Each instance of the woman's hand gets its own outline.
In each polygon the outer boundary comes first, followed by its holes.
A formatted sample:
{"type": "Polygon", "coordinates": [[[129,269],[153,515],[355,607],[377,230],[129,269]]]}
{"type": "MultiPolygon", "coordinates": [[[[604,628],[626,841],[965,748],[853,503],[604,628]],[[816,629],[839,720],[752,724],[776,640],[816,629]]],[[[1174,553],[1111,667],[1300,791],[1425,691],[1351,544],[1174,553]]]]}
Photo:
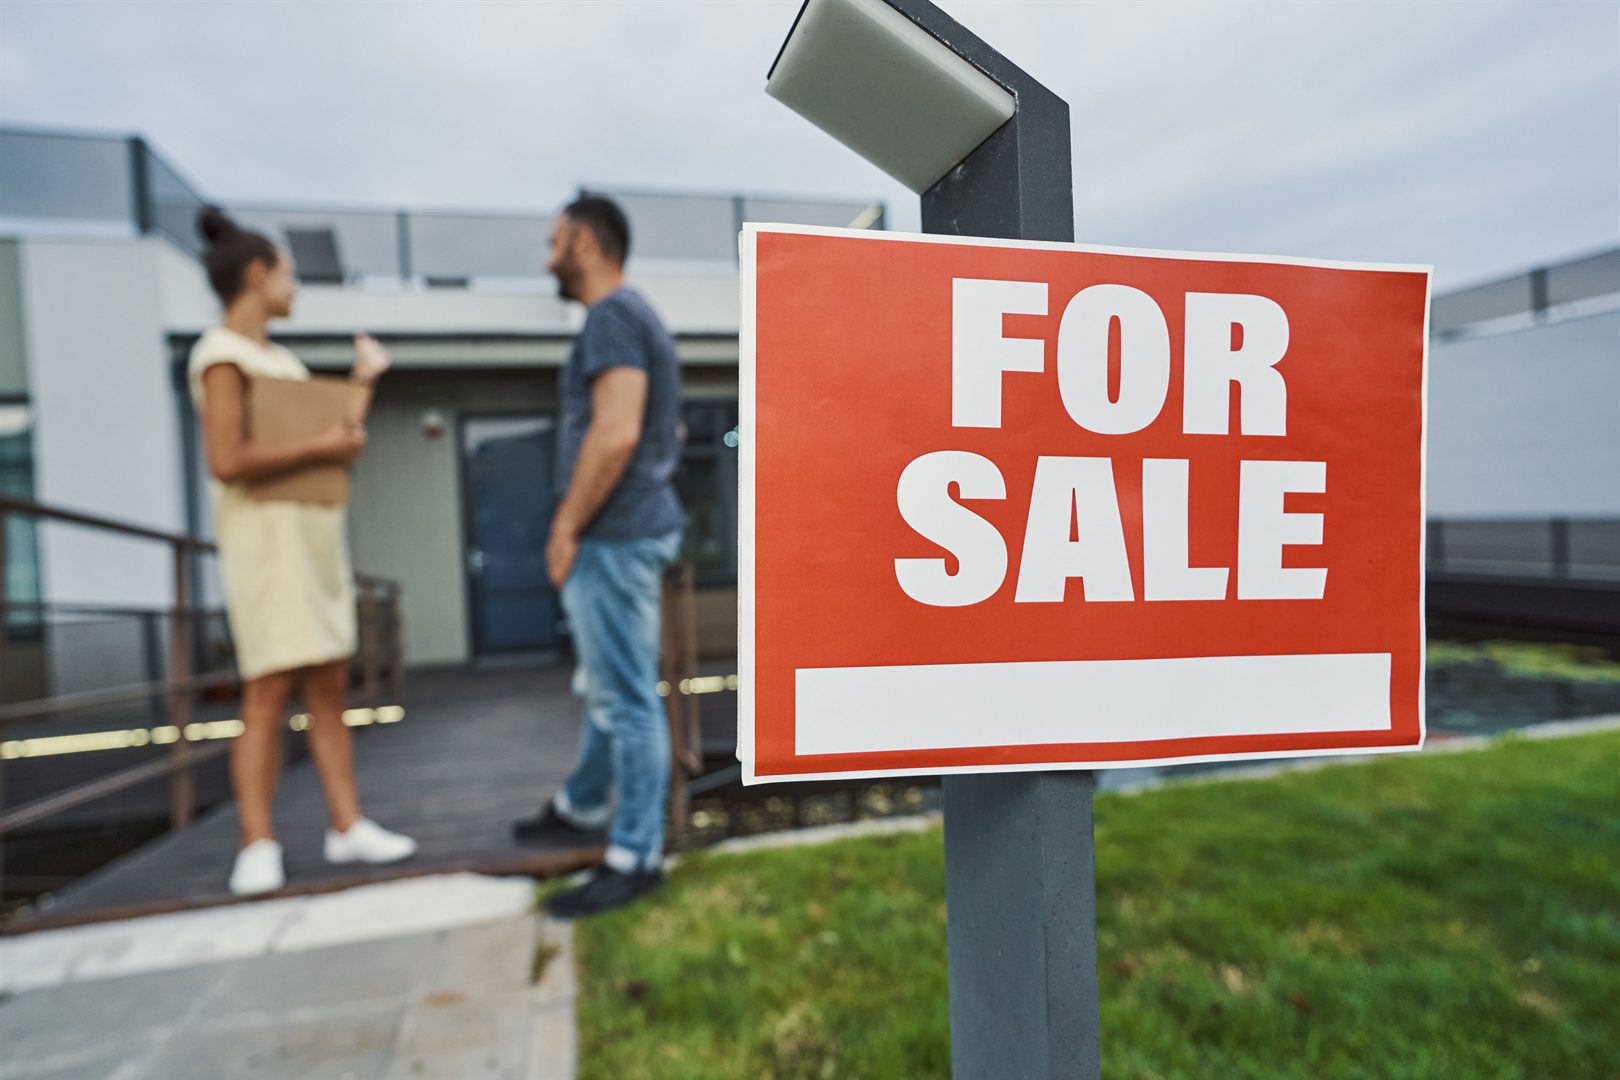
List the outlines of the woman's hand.
{"type": "Polygon", "coordinates": [[[365,448],[367,437],[364,426],[345,422],[335,425],[316,440],[317,451],[321,458],[343,464],[348,464],[354,461],[365,448]]]}
{"type": "Polygon", "coordinates": [[[356,357],[351,373],[351,379],[363,383],[369,384],[374,382],[392,366],[392,359],[386,350],[375,338],[365,333],[357,333],[354,338],[356,357]]]}

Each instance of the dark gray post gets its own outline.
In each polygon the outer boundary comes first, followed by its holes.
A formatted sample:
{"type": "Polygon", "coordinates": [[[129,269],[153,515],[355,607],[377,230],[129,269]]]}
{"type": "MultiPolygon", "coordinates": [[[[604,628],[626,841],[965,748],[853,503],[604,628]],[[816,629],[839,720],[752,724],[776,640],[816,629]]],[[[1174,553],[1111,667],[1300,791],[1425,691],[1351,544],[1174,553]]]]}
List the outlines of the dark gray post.
{"type": "Polygon", "coordinates": [[[1093,773],[1076,771],[952,776],[945,779],[945,854],[953,1076],[958,1080],[1098,1077],[1100,1068],[1092,817],[1093,773]]]}
{"type": "MultiPolygon", "coordinates": [[[[946,881],[953,1075],[957,1080],[1098,1077],[1100,1070],[1092,805],[1094,777],[1087,771],[950,776],[944,782],[946,881]]],[[[1073,221],[1069,118],[1067,104],[926,0],[888,0],[892,5],[1010,91],[1016,99],[1015,116],[922,196],[922,225],[925,232],[1023,239],[1073,241],[1073,221]]]]}
{"type": "Polygon", "coordinates": [[[150,189],[150,169],[146,144],[141,137],[135,136],[128,139],[131,187],[131,206],[132,222],[138,233],[143,235],[152,232],[156,225],[150,189]]]}
{"type": "Polygon", "coordinates": [[[1548,269],[1543,267],[1530,271],[1529,280],[1531,296],[1531,309],[1533,317],[1536,322],[1544,322],[1548,317],[1549,296],[1548,289],[1548,269]]]}
{"type": "Polygon", "coordinates": [[[402,284],[409,285],[413,280],[412,253],[410,235],[410,220],[408,211],[401,209],[396,212],[396,232],[398,271],[402,284]]]}

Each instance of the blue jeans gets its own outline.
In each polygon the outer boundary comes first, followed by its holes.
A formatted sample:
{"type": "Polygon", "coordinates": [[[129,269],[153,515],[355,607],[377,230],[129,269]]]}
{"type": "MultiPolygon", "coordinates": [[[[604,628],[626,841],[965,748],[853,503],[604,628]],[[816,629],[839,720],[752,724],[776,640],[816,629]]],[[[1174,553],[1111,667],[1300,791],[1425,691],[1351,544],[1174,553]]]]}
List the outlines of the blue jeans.
{"type": "Polygon", "coordinates": [[[662,862],[670,757],[669,732],[663,703],[657,693],[662,573],[679,551],[679,530],[659,537],[626,541],[582,540],[574,568],[562,587],[561,600],[570,622],[584,680],[586,714],[576,766],[553,803],[563,819],[585,827],[601,826],[609,816],[610,787],[617,787],[617,806],[613,814],[605,863],[620,872],[657,868],[662,862]]]}

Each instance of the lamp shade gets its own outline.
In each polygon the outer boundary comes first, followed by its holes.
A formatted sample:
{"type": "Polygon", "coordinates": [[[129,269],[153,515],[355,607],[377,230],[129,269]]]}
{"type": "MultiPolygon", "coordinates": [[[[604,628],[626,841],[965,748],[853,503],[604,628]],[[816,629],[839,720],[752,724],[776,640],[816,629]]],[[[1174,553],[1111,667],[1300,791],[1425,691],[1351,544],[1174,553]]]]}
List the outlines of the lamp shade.
{"type": "Polygon", "coordinates": [[[768,76],[765,91],[915,192],[924,192],[1015,114],[1015,99],[1011,93],[884,0],[807,0],[768,76]]]}

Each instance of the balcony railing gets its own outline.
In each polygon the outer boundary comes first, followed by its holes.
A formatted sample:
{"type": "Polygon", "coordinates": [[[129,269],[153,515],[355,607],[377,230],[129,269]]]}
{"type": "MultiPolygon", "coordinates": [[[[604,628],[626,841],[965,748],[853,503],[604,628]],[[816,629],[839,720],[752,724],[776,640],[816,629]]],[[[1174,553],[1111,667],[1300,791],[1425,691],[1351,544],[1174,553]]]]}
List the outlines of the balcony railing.
{"type": "Polygon", "coordinates": [[[1591,583],[1620,582],[1620,520],[1555,518],[1516,520],[1431,520],[1428,524],[1427,562],[1430,573],[1591,583]]]}
{"type": "MultiPolygon", "coordinates": [[[[546,213],[443,212],[422,210],[235,205],[226,207],[242,223],[291,248],[303,279],[312,284],[396,283],[458,287],[542,278],[554,216],[546,213]]],[[[77,232],[160,235],[191,255],[200,250],[195,217],[207,200],[140,137],[99,136],[0,127],[0,224],[77,232]]],[[[615,198],[631,221],[633,266],[733,268],[738,257],[737,234],[745,221],[883,229],[884,206],[876,202],[610,190],[592,187],[589,192],[615,198]]]]}
{"type": "MultiPolygon", "coordinates": [[[[196,808],[195,768],[228,750],[229,738],[219,738],[218,723],[194,723],[198,698],[209,691],[231,691],[239,680],[229,665],[213,666],[209,639],[224,640],[223,612],[199,606],[195,584],[196,560],[216,552],[213,543],[199,539],[0,495],[0,566],[5,564],[5,521],[13,514],[167,547],[173,571],[172,605],[160,609],[12,601],[0,589],[0,749],[18,749],[4,738],[9,726],[26,721],[58,721],[70,715],[109,708],[128,708],[147,713],[139,726],[99,735],[127,737],[126,746],[167,745],[168,753],[76,784],[20,805],[6,807],[3,775],[11,753],[0,753],[0,845],[7,834],[146,782],[168,778],[170,829],[189,825],[196,808]],[[44,632],[65,622],[93,620],[123,620],[136,627],[144,644],[144,671],[137,682],[62,691],[51,685],[44,632]]],[[[389,580],[356,574],[359,638],[355,677],[363,704],[380,713],[380,706],[398,707],[404,695],[404,667],[399,584],[389,580]]],[[[4,896],[3,850],[0,846],[0,896],[4,896]]]]}
{"type": "Polygon", "coordinates": [[[1443,294],[1432,300],[1431,332],[1443,338],[1457,336],[1471,327],[1542,321],[1555,312],[1567,310],[1620,294],[1620,249],[1612,249],[1555,265],[1536,268],[1515,276],[1443,294]]]}

